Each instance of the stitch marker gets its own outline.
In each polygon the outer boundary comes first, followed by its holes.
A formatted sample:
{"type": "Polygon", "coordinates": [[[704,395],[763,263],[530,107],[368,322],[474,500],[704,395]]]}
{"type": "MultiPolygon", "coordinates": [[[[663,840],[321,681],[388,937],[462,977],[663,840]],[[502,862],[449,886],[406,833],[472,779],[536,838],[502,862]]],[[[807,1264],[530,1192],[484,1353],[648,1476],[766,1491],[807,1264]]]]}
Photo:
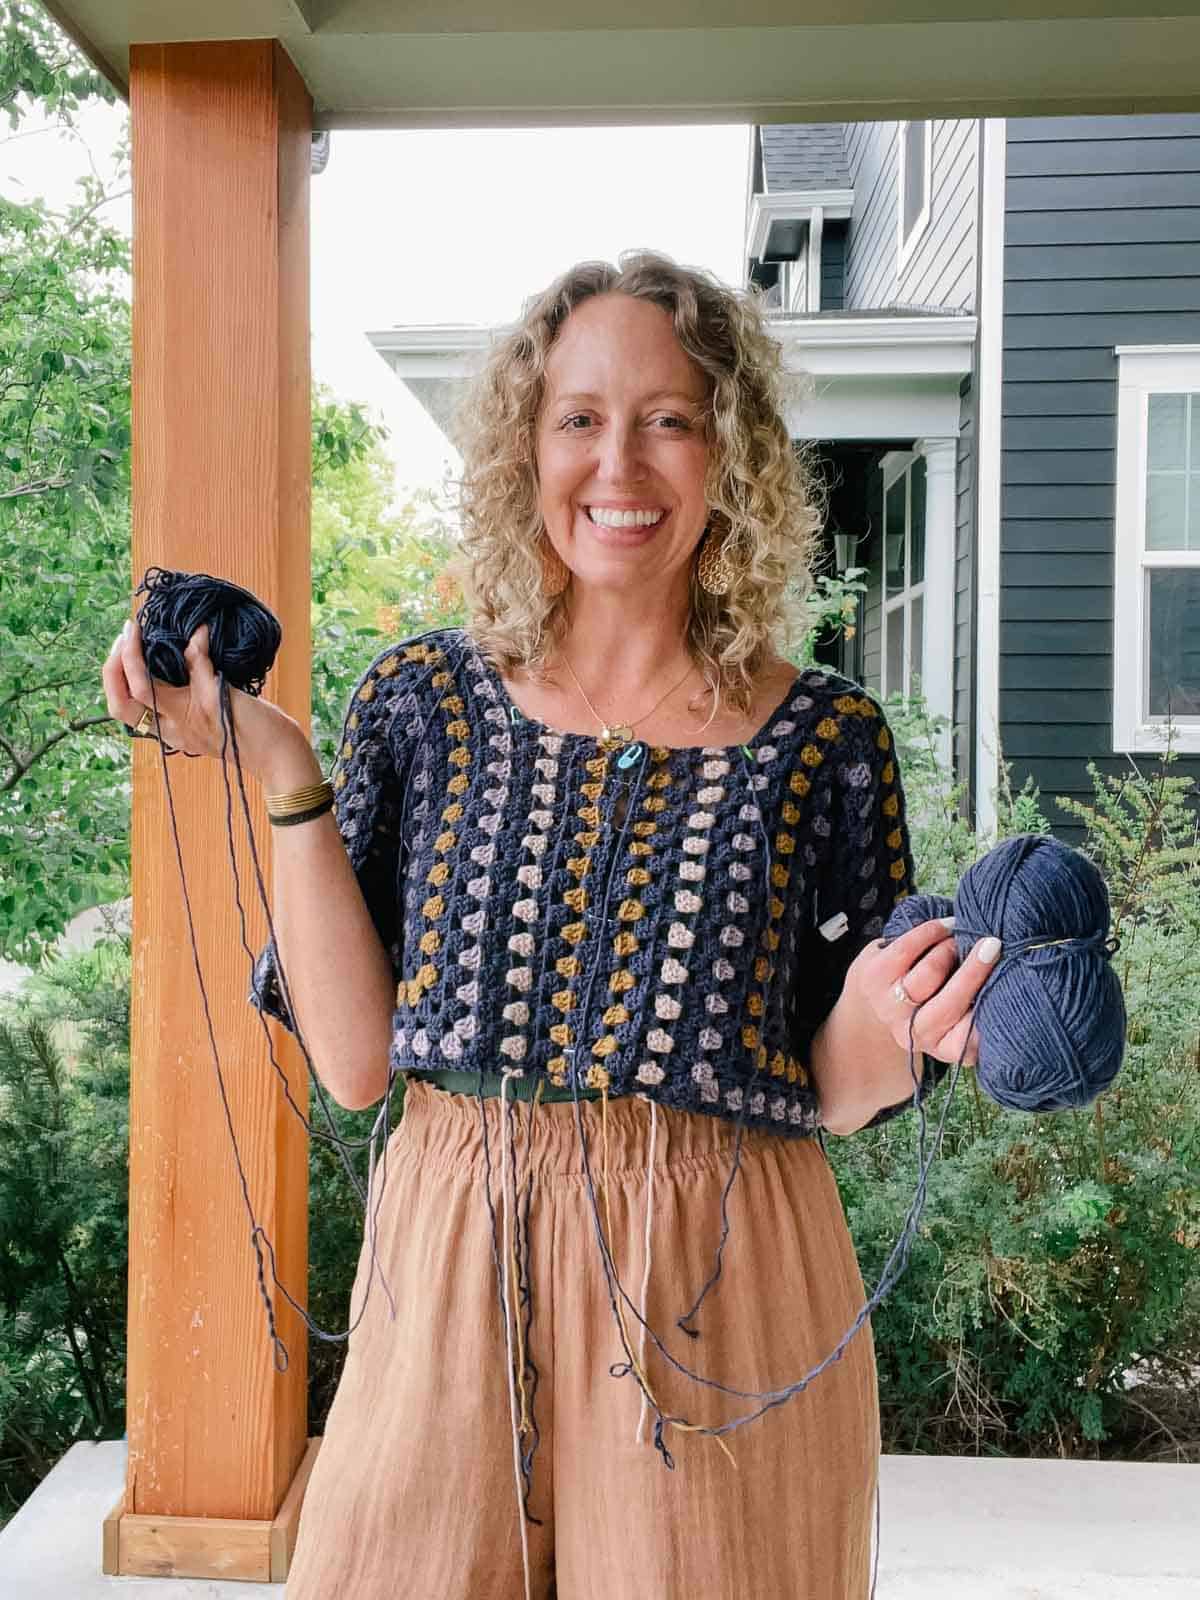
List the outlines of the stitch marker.
{"type": "Polygon", "coordinates": [[[640,743],[631,744],[618,758],[617,764],[620,769],[627,769],[635,764],[639,759],[642,753],[642,747],[640,743]]]}
{"type": "Polygon", "coordinates": [[[515,704],[510,704],[509,711],[510,723],[515,725],[522,720],[522,716],[515,704]]]}
{"type": "Polygon", "coordinates": [[[743,744],[741,747],[742,752],[747,758],[747,759],[752,761],[754,758],[753,753],[748,745],[743,744]]]}

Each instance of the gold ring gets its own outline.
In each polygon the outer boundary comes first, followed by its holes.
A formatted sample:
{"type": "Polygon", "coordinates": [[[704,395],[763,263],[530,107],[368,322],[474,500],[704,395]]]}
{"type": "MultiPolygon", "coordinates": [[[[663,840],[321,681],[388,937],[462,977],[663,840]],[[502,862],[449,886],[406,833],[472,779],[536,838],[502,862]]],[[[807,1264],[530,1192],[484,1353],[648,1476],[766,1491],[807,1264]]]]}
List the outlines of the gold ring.
{"type": "Polygon", "coordinates": [[[135,735],[145,737],[151,736],[150,730],[154,727],[154,714],[152,708],[146,707],[134,728],[135,735]]]}

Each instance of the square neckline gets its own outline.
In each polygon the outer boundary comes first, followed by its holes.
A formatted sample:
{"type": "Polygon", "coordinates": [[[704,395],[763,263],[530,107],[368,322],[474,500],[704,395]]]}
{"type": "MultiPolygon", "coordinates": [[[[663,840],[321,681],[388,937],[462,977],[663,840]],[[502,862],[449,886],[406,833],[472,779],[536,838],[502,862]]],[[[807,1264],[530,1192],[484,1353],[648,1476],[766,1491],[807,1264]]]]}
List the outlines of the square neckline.
{"type": "Polygon", "coordinates": [[[627,749],[636,745],[665,750],[671,755],[702,755],[728,757],[744,751],[753,751],[770,732],[771,724],[782,715],[813,669],[797,668],[795,677],[759,727],[745,740],[726,745],[667,745],[636,735],[629,741],[604,740],[600,735],[558,728],[526,713],[513,700],[500,674],[466,630],[459,630],[505,708],[509,727],[524,725],[547,735],[614,750],[627,749]]]}

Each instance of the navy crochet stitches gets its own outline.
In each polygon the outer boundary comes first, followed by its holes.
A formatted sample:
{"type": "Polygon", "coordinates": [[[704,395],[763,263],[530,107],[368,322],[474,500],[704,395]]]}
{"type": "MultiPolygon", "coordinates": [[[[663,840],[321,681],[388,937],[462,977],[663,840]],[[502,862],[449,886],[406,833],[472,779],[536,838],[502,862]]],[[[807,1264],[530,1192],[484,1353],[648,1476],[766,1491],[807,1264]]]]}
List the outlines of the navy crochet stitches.
{"type": "MultiPolygon", "coordinates": [[[[353,691],[333,780],[338,824],[375,925],[391,958],[397,989],[390,1063],[392,1071],[520,1072],[618,1094],[641,1093],[669,1106],[711,1113],[797,1137],[817,1134],[820,1110],[807,1067],[810,1040],[838,997],[849,963],[914,885],[903,797],[889,730],[878,703],[853,682],[823,670],[803,670],[767,722],[744,746],[671,748],[555,731],[519,713],[496,672],[464,630],[442,628],[387,648],[371,665],[353,691]]],[[[253,970],[252,1002],[291,1028],[269,942],[253,970]]],[[[922,1099],[946,1069],[930,1061],[922,1082],[922,1099]]],[[[871,1126],[908,1109],[907,1100],[879,1112],[871,1126]]]]}

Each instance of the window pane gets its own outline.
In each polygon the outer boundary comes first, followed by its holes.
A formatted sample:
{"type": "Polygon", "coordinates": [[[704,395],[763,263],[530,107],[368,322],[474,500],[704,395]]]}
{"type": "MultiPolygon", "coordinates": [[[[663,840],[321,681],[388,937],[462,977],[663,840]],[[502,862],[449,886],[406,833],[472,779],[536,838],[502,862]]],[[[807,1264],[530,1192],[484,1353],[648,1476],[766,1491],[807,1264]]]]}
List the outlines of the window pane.
{"type": "Polygon", "coordinates": [[[925,518],[926,496],[926,461],[923,456],[917,458],[911,469],[911,519],[910,542],[910,584],[914,585],[923,581],[925,574],[925,518]]]}
{"type": "Polygon", "coordinates": [[[898,607],[884,615],[886,673],[884,687],[885,695],[905,691],[903,664],[904,607],[898,607]]]}
{"type": "Polygon", "coordinates": [[[903,156],[904,164],[904,204],[903,233],[906,240],[912,231],[925,200],[926,175],[924,166],[926,127],[925,121],[911,121],[906,124],[903,156]]]}
{"type": "MultiPolygon", "coordinates": [[[[1188,507],[1188,548],[1192,550],[1200,550],[1200,472],[1193,472],[1189,478],[1188,507]]],[[[1200,460],[1200,452],[1198,452],[1193,460],[1200,460]]],[[[1200,406],[1196,406],[1196,413],[1200,416],[1200,406]]]]}
{"type": "Polygon", "coordinates": [[[1200,472],[1200,393],[1194,393],[1189,396],[1190,426],[1190,460],[1189,464],[1192,470],[1200,472]]]}
{"type": "Polygon", "coordinates": [[[905,532],[906,480],[903,476],[888,489],[885,506],[885,593],[890,597],[905,588],[905,532]]]}
{"type": "Polygon", "coordinates": [[[906,692],[911,694],[916,692],[920,685],[918,681],[923,678],[923,596],[917,596],[912,602],[910,610],[910,672],[906,692]]]}
{"type": "Polygon", "coordinates": [[[1164,569],[1147,572],[1148,698],[1148,710],[1151,717],[1200,718],[1200,569],[1164,569]]]}
{"type": "Polygon", "coordinates": [[[1163,469],[1183,470],[1186,466],[1187,428],[1187,395],[1150,394],[1148,404],[1148,467],[1151,472],[1163,469]]]}
{"type": "Polygon", "coordinates": [[[1180,550],[1188,548],[1185,523],[1186,477],[1182,472],[1149,473],[1147,481],[1146,544],[1148,550],[1180,550]]]}

